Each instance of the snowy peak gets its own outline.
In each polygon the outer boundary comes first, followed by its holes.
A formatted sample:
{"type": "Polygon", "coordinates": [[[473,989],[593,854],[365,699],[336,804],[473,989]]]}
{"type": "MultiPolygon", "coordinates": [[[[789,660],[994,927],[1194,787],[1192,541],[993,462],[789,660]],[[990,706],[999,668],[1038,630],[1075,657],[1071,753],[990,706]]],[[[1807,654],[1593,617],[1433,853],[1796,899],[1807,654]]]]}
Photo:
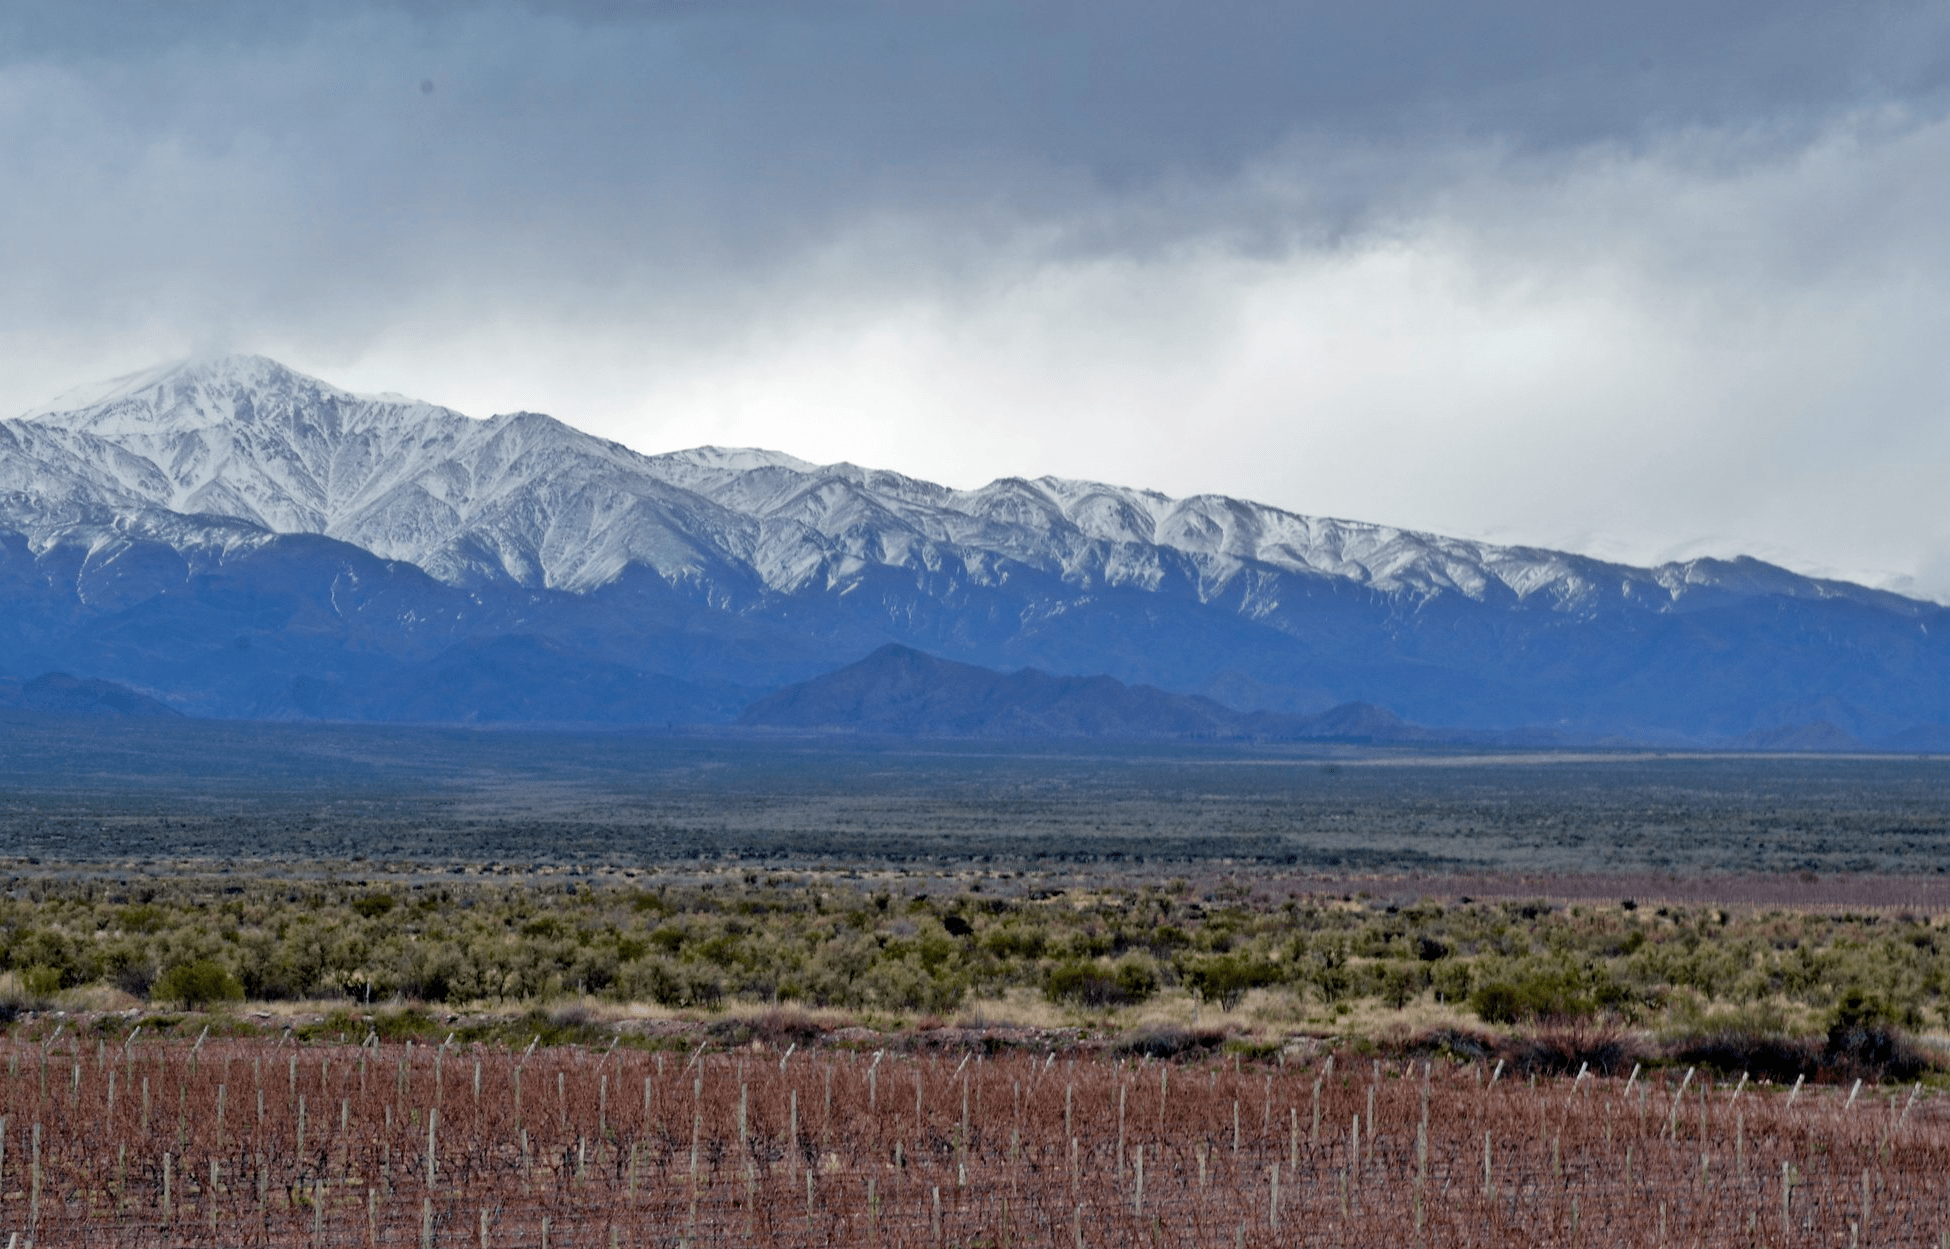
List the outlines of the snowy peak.
{"type": "Polygon", "coordinates": [[[166,366],[99,387],[93,404],[75,408],[59,403],[27,420],[6,424],[63,460],[95,467],[99,500],[112,511],[139,504],[180,514],[241,521],[273,533],[320,533],[414,564],[455,585],[500,580],[583,589],[613,578],[632,560],[642,559],[678,576],[703,564],[697,543],[666,533],[670,526],[651,520],[654,536],[618,534],[620,519],[673,491],[642,469],[643,457],[535,413],[512,413],[483,421],[403,397],[354,395],[259,356],[232,356],[166,366]]]}
{"type": "Polygon", "coordinates": [[[177,361],[69,392],[24,418],[46,426],[80,431],[107,437],[205,429],[228,424],[255,425],[261,415],[299,407],[316,407],[328,399],[351,399],[344,392],[259,355],[230,355],[177,361]]]}

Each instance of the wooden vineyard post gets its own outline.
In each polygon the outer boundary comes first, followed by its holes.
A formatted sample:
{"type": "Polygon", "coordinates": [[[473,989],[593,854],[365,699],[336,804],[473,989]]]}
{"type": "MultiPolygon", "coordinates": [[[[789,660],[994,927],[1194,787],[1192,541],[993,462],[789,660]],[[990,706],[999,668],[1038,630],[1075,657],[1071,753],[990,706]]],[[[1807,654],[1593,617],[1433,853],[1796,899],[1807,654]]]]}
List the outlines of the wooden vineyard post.
{"type": "MultiPolygon", "coordinates": [[[[689,1158],[689,1209],[686,1245],[695,1245],[697,1211],[698,1207],[700,1179],[699,1170],[699,1156],[701,1133],[701,1094],[702,1076],[701,1071],[694,1081],[694,1099],[693,1130],[689,1158]]],[[[810,1229],[810,1184],[811,1170],[808,1174],[808,1225],[810,1229]]]]}
{"type": "Polygon", "coordinates": [[[1424,1223],[1424,1191],[1427,1177],[1428,1125],[1426,1112],[1418,1125],[1416,1147],[1416,1172],[1413,1195],[1414,1232],[1419,1239],[1422,1234],[1424,1223]]]}
{"type": "Polygon", "coordinates": [[[1128,1086],[1120,1082],[1119,1088],[1117,1149],[1115,1159],[1115,1178],[1120,1185],[1123,1181],[1126,1146],[1126,1097],[1128,1086]]]}
{"type": "Polygon", "coordinates": [[[1689,1068],[1674,1098],[1665,1135],[1670,1139],[1676,1139],[1676,1124],[1683,1097],[1696,1072],[1696,1068],[1689,1068]]]}
{"type": "MultiPolygon", "coordinates": [[[[28,1221],[30,1245],[37,1240],[41,1185],[41,1153],[42,1125],[37,1122],[32,1125],[31,1136],[29,1216],[28,1221]]],[[[165,1156],[165,1194],[167,1194],[168,1182],[167,1156],[165,1156]]],[[[167,1195],[165,1195],[165,1225],[167,1222],[167,1195]]]]}
{"type": "Polygon", "coordinates": [[[1280,1164],[1276,1162],[1270,1167],[1269,1216],[1269,1230],[1278,1233],[1280,1225],[1280,1164]]]}

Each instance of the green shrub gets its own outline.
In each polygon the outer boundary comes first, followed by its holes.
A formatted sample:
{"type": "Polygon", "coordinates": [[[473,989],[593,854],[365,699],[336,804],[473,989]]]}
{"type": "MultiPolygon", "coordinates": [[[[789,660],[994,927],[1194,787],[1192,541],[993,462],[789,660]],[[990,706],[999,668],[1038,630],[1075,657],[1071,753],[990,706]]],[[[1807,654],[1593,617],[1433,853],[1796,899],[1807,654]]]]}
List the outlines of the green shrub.
{"type": "Polygon", "coordinates": [[[354,900],[351,904],[352,909],[363,918],[374,919],[383,916],[395,908],[397,901],[389,893],[378,892],[368,894],[354,900]]]}
{"type": "Polygon", "coordinates": [[[1157,979],[1148,966],[1136,961],[1126,961],[1114,967],[1096,963],[1073,963],[1060,965],[1050,972],[1045,982],[1045,994],[1051,1001],[1095,1008],[1121,1007],[1144,1001],[1156,992],[1157,979]]]}
{"type": "Polygon", "coordinates": [[[1846,1076],[1859,1076],[1866,1079],[1913,1080],[1934,1069],[1934,1064],[1915,1047],[1903,1031],[1899,1015],[1887,1003],[1856,987],[1844,993],[1831,1015],[1822,1056],[1824,1063],[1846,1076]]]}
{"type": "Polygon", "coordinates": [[[714,1007],[721,1002],[723,994],[722,982],[705,971],[664,958],[652,957],[628,964],[621,968],[616,987],[619,996],[627,1000],[649,1000],[669,1008],[689,1008],[714,1007]]]}
{"type": "Polygon", "coordinates": [[[1279,979],[1276,967],[1231,955],[1200,960],[1186,965],[1182,972],[1185,984],[1204,1001],[1217,1002],[1226,1012],[1235,1009],[1251,989],[1275,983],[1279,979]]]}
{"type": "Polygon", "coordinates": [[[1515,1023],[1524,1016],[1526,1004],[1522,991],[1512,982],[1499,980],[1481,984],[1471,993],[1469,1003],[1471,1009],[1486,1023],[1499,1024],[1515,1023]]]}
{"type": "Polygon", "coordinates": [[[243,996],[242,988],[228,970],[213,960],[204,959],[173,965],[164,970],[153,986],[153,996],[164,1000],[178,1002],[190,1009],[200,1009],[219,1002],[241,1000],[243,996]]]}
{"type": "Polygon", "coordinates": [[[1491,980],[1478,985],[1469,997],[1472,1010],[1486,1022],[1507,1024],[1530,1020],[1580,1020],[1604,1012],[1624,1013],[1632,1004],[1631,993],[1601,968],[1528,971],[1515,977],[1491,980]]]}

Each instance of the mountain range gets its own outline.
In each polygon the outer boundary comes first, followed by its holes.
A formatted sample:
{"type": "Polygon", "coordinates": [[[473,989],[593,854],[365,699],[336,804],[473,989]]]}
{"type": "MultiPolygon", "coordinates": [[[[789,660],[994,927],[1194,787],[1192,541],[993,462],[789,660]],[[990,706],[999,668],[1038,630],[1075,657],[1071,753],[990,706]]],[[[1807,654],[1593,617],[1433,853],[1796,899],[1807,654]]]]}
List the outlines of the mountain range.
{"type": "Polygon", "coordinates": [[[1950,623],[1942,606],[1740,558],[1634,567],[1557,551],[1465,541],[1361,522],[1310,517],[1223,496],[1168,497],[1152,491],[1044,476],[959,490],[852,464],[814,465],[777,452],[709,447],[648,456],[531,412],[477,419],[398,395],[353,395],[257,356],[180,363],[83,390],[0,426],[0,675],[25,681],[53,671],[118,684],[185,714],[236,717],[727,724],[777,690],[831,673],[890,643],[970,666],[1097,677],[1205,700],[1226,713],[1308,718],[1354,702],[1421,724],[1679,744],[1779,740],[1936,741],[1950,725],[1950,623]]]}

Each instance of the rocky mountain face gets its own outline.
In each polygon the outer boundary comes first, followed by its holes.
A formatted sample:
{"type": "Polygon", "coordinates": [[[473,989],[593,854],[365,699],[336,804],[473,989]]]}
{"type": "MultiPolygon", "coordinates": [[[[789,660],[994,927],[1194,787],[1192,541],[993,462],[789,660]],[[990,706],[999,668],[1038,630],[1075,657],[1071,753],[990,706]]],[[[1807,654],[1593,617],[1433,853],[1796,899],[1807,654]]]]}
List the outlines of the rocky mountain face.
{"type": "Polygon", "coordinates": [[[0,674],[63,671],[120,682],[193,714],[667,723],[729,720],[759,694],[846,665],[890,642],[986,667],[1109,676],[1246,710],[1306,716],[1360,700],[1420,723],[1707,743],[1823,722],[1868,742],[1950,726],[1950,631],[1943,607],[1741,559],[1634,568],[1559,552],[1467,542],[1364,523],[1308,517],[1218,495],[1191,498],[1059,478],[1006,479],[967,492],[848,464],[817,466],[775,452],[702,448],[649,457],[529,412],[478,420],[399,396],[355,396],[256,356],[175,365],[93,388],[0,426],[0,674]]]}

